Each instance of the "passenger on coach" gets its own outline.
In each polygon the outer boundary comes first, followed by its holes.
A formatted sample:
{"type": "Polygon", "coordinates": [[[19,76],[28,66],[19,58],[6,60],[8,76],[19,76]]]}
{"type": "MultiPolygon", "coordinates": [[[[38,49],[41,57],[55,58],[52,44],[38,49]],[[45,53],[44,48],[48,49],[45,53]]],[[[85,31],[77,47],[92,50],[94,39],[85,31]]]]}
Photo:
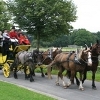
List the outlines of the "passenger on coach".
{"type": "Polygon", "coordinates": [[[22,33],[20,33],[19,36],[19,44],[30,45],[30,42],[26,36],[22,33]]]}
{"type": "Polygon", "coordinates": [[[13,50],[18,44],[18,35],[15,29],[15,26],[12,26],[12,28],[10,32],[9,31],[9,35],[11,39],[13,50]]]}
{"type": "Polygon", "coordinates": [[[9,34],[8,30],[4,30],[3,37],[3,45],[4,51],[6,54],[9,50],[11,43],[9,34]]]}

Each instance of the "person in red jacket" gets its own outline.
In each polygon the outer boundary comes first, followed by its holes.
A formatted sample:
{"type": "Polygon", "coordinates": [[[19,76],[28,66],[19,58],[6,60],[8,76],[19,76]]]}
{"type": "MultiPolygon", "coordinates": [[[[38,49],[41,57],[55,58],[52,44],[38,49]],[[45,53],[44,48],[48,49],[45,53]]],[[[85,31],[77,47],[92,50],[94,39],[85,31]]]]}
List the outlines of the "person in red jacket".
{"type": "Polygon", "coordinates": [[[18,35],[16,31],[15,30],[15,26],[12,26],[12,28],[10,32],[9,33],[10,39],[12,43],[13,49],[14,49],[17,44],[18,46],[18,35]]]}
{"type": "Polygon", "coordinates": [[[12,28],[10,32],[9,33],[10,38],[13,39],[18,39],[18,36],[16,31],[15,30],[15,26],[12,26],[12,28]]]}
{"type": "Polygon", "coordinates": [[[19,44],[30,45],[30,41],[28,39],[24,34],[20,33],[19,36],[19,44]]]}

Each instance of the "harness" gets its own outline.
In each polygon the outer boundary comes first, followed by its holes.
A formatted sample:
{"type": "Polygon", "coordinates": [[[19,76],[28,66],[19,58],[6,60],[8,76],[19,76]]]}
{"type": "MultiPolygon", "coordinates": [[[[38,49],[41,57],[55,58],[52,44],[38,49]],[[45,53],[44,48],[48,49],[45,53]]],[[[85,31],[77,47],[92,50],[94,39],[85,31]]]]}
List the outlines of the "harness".
{"type": "Polygon", "coordinates": [[[87,62],[81,58],[82,59],[78,59],[77,55],[73,50],[72,53],[71,51],[66,59],[67,60],[63,62],[67,62],[72,61],[76,63],[74,64],[83,65],[87,64],[87,62]],[[75,54],[74,59],[72,60],[69,58],[74,54],[75,54]]]}
{"type": "Polygon", "coordinates": [[[98,56],[92,56],[92,62],[96,63],[97,61],[98,63],[98,56]],[[93,59],[94,58],[96,59],[93,59]]]}
{"type": "Polygon", "coordinates": [[[44,60],[43,58],[42,64],[46,59],[50,58],[50,60],[53,60],[52,54],[52,50],[50,49],[48,53],[49,54],[44,54],[42,55],[47,55],[47,56],[44,60]]]}

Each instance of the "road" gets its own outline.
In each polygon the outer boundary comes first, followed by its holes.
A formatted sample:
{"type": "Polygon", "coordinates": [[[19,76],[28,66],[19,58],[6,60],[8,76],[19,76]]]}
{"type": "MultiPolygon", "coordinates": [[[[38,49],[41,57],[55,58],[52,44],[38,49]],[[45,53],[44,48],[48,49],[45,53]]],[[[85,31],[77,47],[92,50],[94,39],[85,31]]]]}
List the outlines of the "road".
{"type": "MultiPolygon", "coordinates": [[[[10,77],[11,78],[5,78],[3,75],[2,71],[0,71],[0,80],[12,83],[13,84],[15,84],[26,88],[37,92],[42,93],[46,95],[48,95],[58,99],[59,100],[90,100],[88,99],[93,100],[100,100],[100,83],[98,82],[96,82],[97,90],[93,90],[91,86],[91,81],[86,80],[83,86],[84,86],[85,90],[83,91],[79,90],[77,85],[76,84],[72,85],[66,89],[65,90],[62,86],[62,82],[60,80],[60,86],[56,86],[55,81],[56,81],[56,77],[54,74],[53,79],[50,80],[46,77],[42,78],[40,74],[38,73],[36,73],[36,76],[34,78],[35,81],[31,83],[29,80],[25,80],[24,77],[24,73],[18,72],[18,79],[14,79],[12,74],[10,77]]],[[[68,82],[68,79],[65,77],[66,82],[68,82]]]]}

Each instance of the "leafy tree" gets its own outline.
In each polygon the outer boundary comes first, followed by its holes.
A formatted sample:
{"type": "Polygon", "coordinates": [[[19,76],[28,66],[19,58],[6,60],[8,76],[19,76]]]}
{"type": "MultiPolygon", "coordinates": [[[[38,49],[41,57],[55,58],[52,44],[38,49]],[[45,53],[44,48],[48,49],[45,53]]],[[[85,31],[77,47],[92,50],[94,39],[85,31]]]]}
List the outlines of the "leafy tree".
{"type": "Polygon", "coordinates": [[[100,40],[100,32],[99,31],[96,33],[93,34],[95,35],[97,40],[100,40]]]}
{"type": "Polygon", "coordinates": [[[64,47],[68,46],[68,41],[69,43],[68,36],[66,35],[61,35],[61,36],[54,41],[53,40],[52,46],[59,47],[64,47]]]}
{"type": "Polygon", "coordinates": [[[72,1],[68,0],[8,0],[8,6],[11,13],[15,16],[14,18],[14,22],[18,24],[21,29],[27,30],[28,33],[34,35],[34,38],[38,40],[37,44],[37,48],[39,48],[39,43],[40,39],[43,40],[48,41],[52,40],[51,41],[55,40],[56,37],[59,37],[59,35],[66,34],[68,34],[71,29],[73,28],[70,23],[71,22],[75,21],[77,17],[76,16],[76,7],[72,1]]]}
{"type": "Polygon", "coordinates": [[[73,33],[73,36],[75,36],[71,39],[74,40],[74,44],[80,46],[82,45],[83,47],[86,43],[89,47],[90,46],[92,42],[93,44],[95,40],[93,34],[90,34],[92,33],[88,31],[85,29],[77,29],[79,30],[75,30],[73,33]]]}
{"type": "Polygon", "coordinates": [[[7,22],[10,20],[10,16],[8,11],[7,8],[6,3],[2,0],[0,0],[0,30],[3,31],[5,29],[9,29],[10,28],[10,24],[7,22]]]}

